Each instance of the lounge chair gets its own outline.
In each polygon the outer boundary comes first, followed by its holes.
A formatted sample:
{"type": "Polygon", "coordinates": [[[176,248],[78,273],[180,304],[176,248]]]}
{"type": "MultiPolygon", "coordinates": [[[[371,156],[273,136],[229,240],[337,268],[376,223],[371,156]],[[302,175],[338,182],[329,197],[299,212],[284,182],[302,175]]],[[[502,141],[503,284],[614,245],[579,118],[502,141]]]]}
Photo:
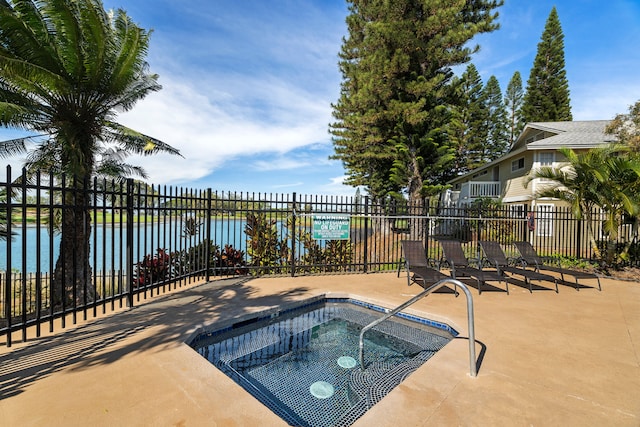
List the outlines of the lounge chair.
{"type": "Polygon", "coordinates": [[[496,270],[501,275],[507,272],[511,274],[515,274],[523,277],[529,288],[532,294],[532,289],[531,280],[548,281],[555,283],[556,293],[558,292],[558,279],[553,276],[530,270],[509,265],[508,259],[498,242],[490,241],[478,241],[486,258],[489,262],[496,270]]]}
{"type": "MultiPolygon", "coordinates": [[[[422,242],[418,240],[402,240],[401,242],[404,258],[404,262],[407,273],[407,283],[409,286],[415,282],[425,288],[441,280],[450,278],[450,277],[431,267],[429,260],[422,242]]],[[[398,278],[400,273],[400,265],[398,271],[398,278]]]]}
{"type": "Polygon", "coordinates": [[[509,292],[508,283],[505,277],[495,272],[489,271],[485,271],[479,268],[475,268],[470,265],[468,260],[465,255],[460,242],[455,240],[438,240],[443,250],[444,260],[449,265],[451,272],[451,277],[455,279],[467,277],[476,280],[480,295],[482,292],[481,285],[488,281],[492,281],[505,282],[507,295],[509,292]]]}
{"type": "Polygon", "coordinates": [[[565,281],[564,276],[567,275],[574,277],[576,289],[579,290],[579,279],[596,279],[598,283],[598,288],[601,292],[600,278],[597,274],[558,267],[545,265],[543,259],[538,254],[530,242],[521,241],[519,242],[513,242],[520,254],[520,258],[527,266],[531,266],[538,272],[541,270],[559,273],[563,282],[565,281]]]}

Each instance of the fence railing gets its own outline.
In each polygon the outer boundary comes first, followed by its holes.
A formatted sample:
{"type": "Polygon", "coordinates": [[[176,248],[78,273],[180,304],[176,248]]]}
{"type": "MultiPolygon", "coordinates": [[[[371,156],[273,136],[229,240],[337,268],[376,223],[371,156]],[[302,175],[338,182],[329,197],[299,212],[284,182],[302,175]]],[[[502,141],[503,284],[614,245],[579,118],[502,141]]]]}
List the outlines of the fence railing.
{"type": "MultiPolygon", "coordinates": [[[[577,220],[565,209],[547,207],[528,212],[526,206],[483,209],[441,208],[423,201],[413,206],[395,199],[375,200],[365,197],[219,192],[172,187],[147,186],[133,181],[113,182],[95,180],[85,183],[45,176],[11,178],[11,169],[7,167],[7,179],[0,183],[0,232],[5,238],[0,244],[0,332],[11,346],[12,332],[21,331],[25,340],[27,327],[34,326],[40,335],[40,326],[48,323],[52,331],[55,319],[77,321],[76,316],[95,316],[115,307],[132,306],[142,299],[198,281],[208,281],[215,277],[242,275],[291,275],[353,273],[388,271],[396,268],[402,257],[400,240],[421,239],[434,259],[440,256],[437,238],[461,239],[470,255],[476,253],[478,239],[498,240],[506,246],[517,239],[531,241],[540,253],[585,259],[595,258],[585,222],[577,220]]],[[[618,241],[637,240],[637,230],[622,221],[618,241]]],[[[603,240],[602,219],[598,213],[590,226],[597,240],[603,240]]]]}

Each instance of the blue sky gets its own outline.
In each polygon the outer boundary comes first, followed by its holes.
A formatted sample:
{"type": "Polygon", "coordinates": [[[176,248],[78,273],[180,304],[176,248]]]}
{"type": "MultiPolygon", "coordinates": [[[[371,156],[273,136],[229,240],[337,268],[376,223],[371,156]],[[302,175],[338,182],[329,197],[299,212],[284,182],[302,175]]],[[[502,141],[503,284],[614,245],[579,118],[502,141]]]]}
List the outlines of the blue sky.
{"type": "MultiPolygon", "coordinates": [[[[163,90],[147,97],[131,111],[118,116],[122,123],[160,139],[180,149],[185,159],[163,155],[131,160],[147,169],[150,183],[228,191],[352,195],[355,189],[342,185],[344,173],[341,163],[327,159],[334,152],[327,126],[331,121],[331,103],[337,101],[341,77],[337,64],[342,37],[346,34],[347,3],[340,0],[103,0],[106,8],[123,8],[141,27],[153,30],[148,60],[151,71],[159,74],[163,90]]],[[[565,37],[565,60],[571,95],[572,112],[575,120],[610,119],[640,99],[640,56],[637,45],[640,35],[640,2],[636,0],[539,0],[535,1],[505,0],[506,5],[499,9],[501,29],[474,39],[482,48],[472,59],[485,83],[491,75],[497,76],[503,92],[515,70],[521,72],[525,86],[549,11],[556,5],[565,37]]]]}

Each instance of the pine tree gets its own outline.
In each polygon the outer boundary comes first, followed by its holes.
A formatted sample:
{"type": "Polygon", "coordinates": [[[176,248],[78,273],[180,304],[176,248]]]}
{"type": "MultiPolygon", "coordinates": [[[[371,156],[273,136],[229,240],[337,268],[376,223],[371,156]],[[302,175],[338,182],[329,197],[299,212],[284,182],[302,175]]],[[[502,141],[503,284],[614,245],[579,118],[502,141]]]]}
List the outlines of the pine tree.
{"type": "Polygon", "coordinates": [[[405,191],[415,200],[430,191],[435,191],[450,175],[449,165],[452,158],[445,129],[452,101],[449,84],[453,75],[451,67],[466,63],[478,48],[469,45],[469,41],[477,34],[497,29],[495,9],[502,4],[502,0],[477,0],[470,2],[443,2],[435,0],[348,0],[350,13],[347,18],[348,36],[344,37],[339,64],[343,76],[340,99],[332,106],[335,122],[330,125],[335,151],[334,158],[342,161],[348,175],[347,184],[364,186],[374,199],[391,193],[405,191]]]}
{"type": "Polygon", "coordinates": [[[484,147],[484,151],[483,162],[489,162],[496,159],[504,154],[507,150],[509,142],[508,137],[508,125],[507,112],[502,97],[502,93],[496,76],[491,76],[483,90],[483,100],[485,105],[486,115],[486,143],[484,147]]]}
{"type": "Polygon", "coordinates": [[[537,52],[527,85],[527,89],[522,109],[524,123],[547,121],[572,121],[568,81],[566,76],[564,54],[564,37],[556,8],[553,7],[547,20],[537,52]]]}
{"type": "Polygon", "coordinates": [[[483,82],[475,65],[470,63],[461,77],[453,80],[452,86],[456,87],[456,92],[458,97],[457,108],[453,110],[452,118],[449,128],[449,133],[455,149],[455,156],[453,171],[455,175],[461,175],[483,164],[484,148],[487,137],[487,115],[483,95],[483,82]]]}
{"type": "Polygon", "coordinates": [[[508,129],[508,147],[512,146],[517,138],[523,130],[525,124],[522,118],[522,114],[521,110],[524,98],[524,94],[520,72],[516,71],[509,82],[505,95],[504,101],[507,113],[508,129]]]}

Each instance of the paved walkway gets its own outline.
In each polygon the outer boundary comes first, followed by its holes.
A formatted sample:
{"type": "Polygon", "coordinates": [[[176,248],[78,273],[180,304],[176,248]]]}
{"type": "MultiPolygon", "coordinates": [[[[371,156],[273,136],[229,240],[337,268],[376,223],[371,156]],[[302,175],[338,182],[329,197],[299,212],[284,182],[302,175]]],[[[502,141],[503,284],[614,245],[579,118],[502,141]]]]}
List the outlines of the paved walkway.
{"type": "MultiPolygon", "coordinates": [[[[640,283],[605,280],[601,292],[589,286],[578,290],[562,284],[558,294],[549,287],[535,286],[533,293],[516,281],[510,287],[510,296],[501,288],[489,287],[480,295],[473,289],[479,371],[476,379],[469,376],[466,305],[463,297],[456,298],[450,294],[434,294],[416,304],[411,311],[434,320],[445,321],[462,333],[367,413],[354,425],[371,426],[640,426],[640,283]]],[[[415,285],[407,288],[405,277],[381,274],[239,280],[221,280],[162,297],[122,313],[94,321],[65,332],[8,348],[0,346],[0,426],[281,426],[285,423],[183,343],[200,326],[322,293],[345,294],[388,307],[397,306],[422,290],[415,285]]]]}

